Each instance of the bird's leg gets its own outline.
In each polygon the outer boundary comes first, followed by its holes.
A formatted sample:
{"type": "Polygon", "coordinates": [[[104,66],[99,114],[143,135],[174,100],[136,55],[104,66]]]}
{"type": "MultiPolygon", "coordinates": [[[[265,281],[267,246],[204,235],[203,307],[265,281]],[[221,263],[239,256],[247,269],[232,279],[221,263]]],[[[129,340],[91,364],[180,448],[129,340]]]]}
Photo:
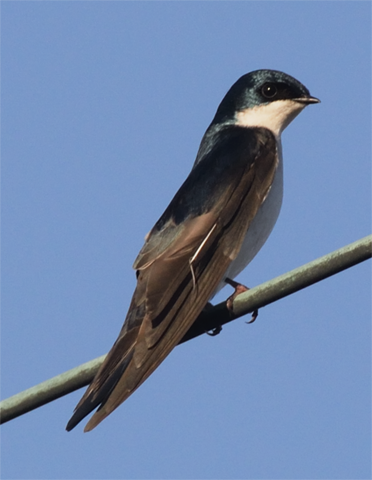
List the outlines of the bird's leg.
{"type": "MultiPolygon", "coordinates": [[[[232,286],[235,290],[233,294],[226,300],[226,306],[229,311],[233,314],[233,303],[236,297],[240,294],[244,292],[249,290],[249,288],[229,278],[225,278],[224,282],[232,286]]],[[[256,319],[258,315],[258,310],[254,310],[252,313],[252,316],[250,321],[246,322],[248,324],[253,323],[256,319]]]]}

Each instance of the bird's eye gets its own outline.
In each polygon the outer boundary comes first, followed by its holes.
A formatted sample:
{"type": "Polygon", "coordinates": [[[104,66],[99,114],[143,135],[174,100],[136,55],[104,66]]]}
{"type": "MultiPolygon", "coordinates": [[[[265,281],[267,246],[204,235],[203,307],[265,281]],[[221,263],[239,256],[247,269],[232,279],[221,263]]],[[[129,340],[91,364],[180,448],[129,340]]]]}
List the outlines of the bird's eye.
{"type": "Polygon", "coordinates": [[[267,83],[262,87],[261,91],[263,96],[268,99],[273,99],[276,95],[278,91],[278,90],[275,84],[271,83],[267,83]]]}

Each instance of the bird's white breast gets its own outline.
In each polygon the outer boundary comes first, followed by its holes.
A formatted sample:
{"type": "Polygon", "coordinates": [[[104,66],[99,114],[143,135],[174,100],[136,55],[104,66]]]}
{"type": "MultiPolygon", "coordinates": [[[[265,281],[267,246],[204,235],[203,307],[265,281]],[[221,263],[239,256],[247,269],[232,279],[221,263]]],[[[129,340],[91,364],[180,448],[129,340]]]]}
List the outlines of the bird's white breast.
{"type": "MultiPolygon", "coordinates": [[[[269,192],[248,229],[240,251],[236,259],[231,263],[223,278],[233,278],[239,274],[252,260],[264,244],[271,232],[278,218],[282,202],[283,194],[283,167],[281,143],[279,138],[278,143],[278,163],[273,183],[269,192]]],[[[225,286],[225,282],[221,282],[215,293],[225,286]]]]}

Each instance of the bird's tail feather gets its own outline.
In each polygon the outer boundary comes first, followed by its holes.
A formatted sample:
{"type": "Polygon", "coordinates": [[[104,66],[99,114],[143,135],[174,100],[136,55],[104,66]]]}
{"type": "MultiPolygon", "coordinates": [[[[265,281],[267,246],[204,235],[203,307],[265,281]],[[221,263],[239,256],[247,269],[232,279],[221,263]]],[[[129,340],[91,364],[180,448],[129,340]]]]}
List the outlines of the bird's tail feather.
{"type": "Polygon", "coordinates": [[[101,408],[105,403],[126,369],[132,358],[133,354],[133,349],[113,371],[112,375],[108,376],[106,380],[98,390],[89,388],[87,389],[86,393],[76,407],[74,412],[66,427],[66,431],[71,431],[77,424],[98,407],[101,408]]]}

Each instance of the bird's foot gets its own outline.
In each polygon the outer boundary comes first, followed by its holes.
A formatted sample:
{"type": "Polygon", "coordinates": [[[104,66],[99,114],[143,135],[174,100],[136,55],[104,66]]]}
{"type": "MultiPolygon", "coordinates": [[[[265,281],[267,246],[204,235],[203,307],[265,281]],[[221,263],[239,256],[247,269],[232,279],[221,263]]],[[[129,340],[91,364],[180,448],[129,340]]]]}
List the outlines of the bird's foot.
{"type": "MultiPolygon", "coordinates": [[[[232,315],[234,315],[233,308],[233,303],[236,297],[240,294],[244,292],[249,290],[249,287],[247,287],[229,278],[225,278],[225,283],[229,284],[231,286],[235,289],[234,293],[226,300],[226,305],[227,309],[231,312],[232,315]]],[[[258,315],[258,310],[253,310],[251,320],[245,323],[249,324],[253,323],[256,319],[258,315]]]]}

